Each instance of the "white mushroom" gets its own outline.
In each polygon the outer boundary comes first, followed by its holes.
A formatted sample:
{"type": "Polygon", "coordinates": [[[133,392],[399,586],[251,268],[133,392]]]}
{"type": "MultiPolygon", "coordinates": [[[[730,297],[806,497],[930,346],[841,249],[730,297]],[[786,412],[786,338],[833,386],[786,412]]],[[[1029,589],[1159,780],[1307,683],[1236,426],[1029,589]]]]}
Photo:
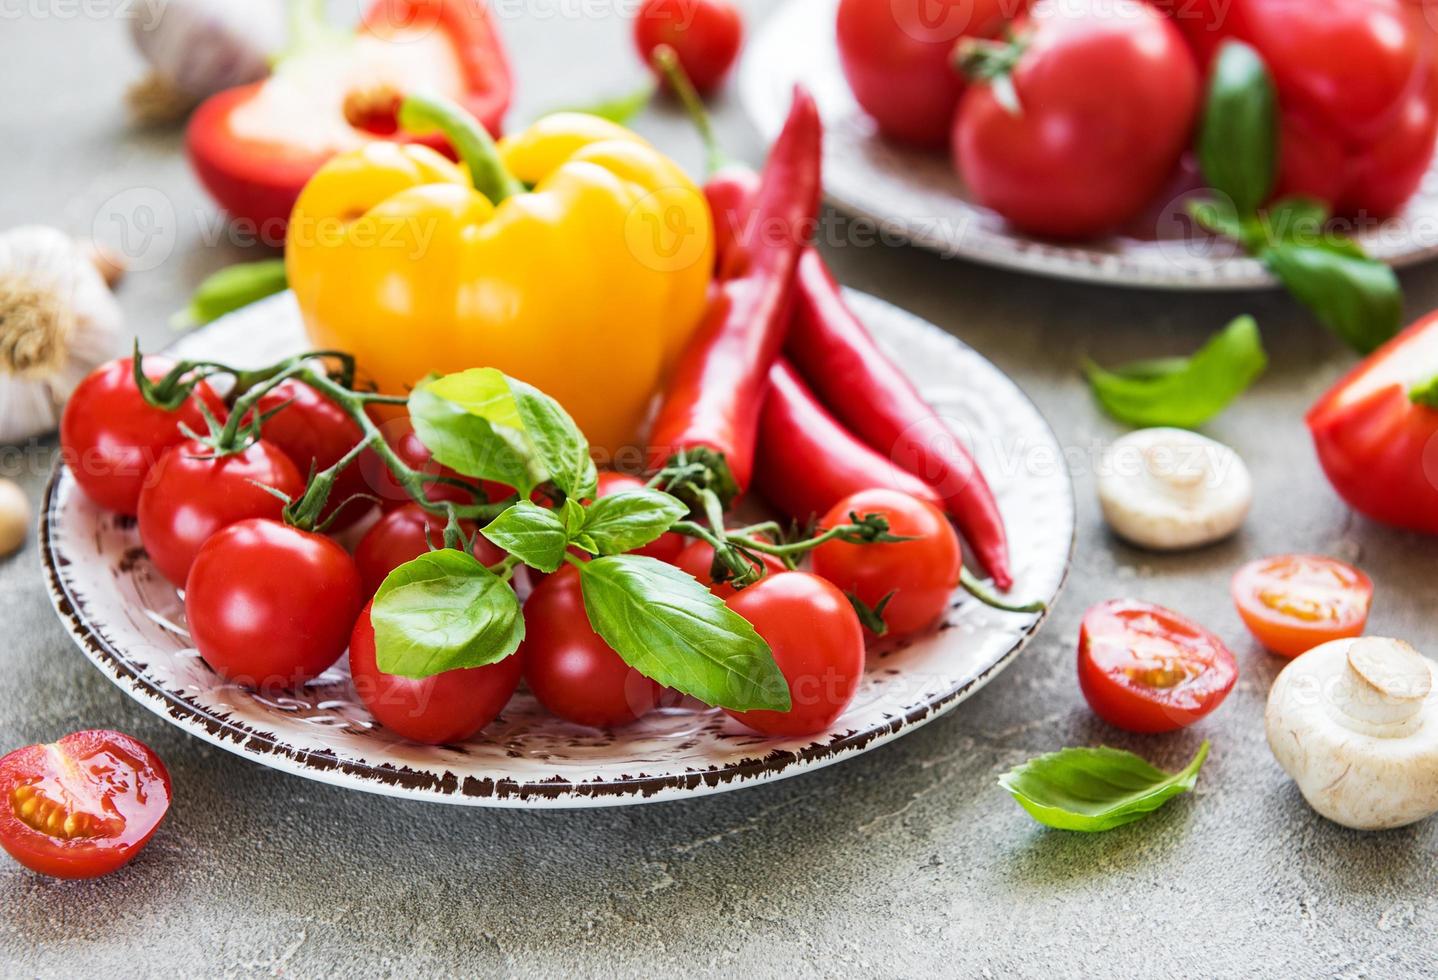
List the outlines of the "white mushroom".
{"type": "Polygon", "coordinates": [[[1367,637],[1330,641],[1296,658],[1278,675],[1269,695],[1265,720],[1269,746],[1282,768],[1293,778],[1312,808],[1329,819],[1355,829],[1385,829],[1406,825],[1438,812],[1438,701],[1433,696],[1438,687],[1438,666],[1404,641],[1367,637]]]}
{"type": "Polygon", "coordinates": [[[1116,441],[1107,451],[1098,479],[1098,493],[1104,517],[1116,534],[1136,545],[1156,550],[1181,550],[1214,542],[1233,534],[1244,522],[1252,501],[1252,478],[1240,457],[1227,446],[1187,430],[1171,428],[1152,428],[1135,431],[1116,441]]]}

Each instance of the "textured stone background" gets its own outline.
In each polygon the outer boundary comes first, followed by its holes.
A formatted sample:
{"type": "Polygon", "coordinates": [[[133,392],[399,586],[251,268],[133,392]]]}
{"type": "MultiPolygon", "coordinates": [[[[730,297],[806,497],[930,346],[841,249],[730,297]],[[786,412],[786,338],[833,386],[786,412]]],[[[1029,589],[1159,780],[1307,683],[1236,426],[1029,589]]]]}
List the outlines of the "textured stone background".
{"type": "MultiPolygon", "coordinates": [[[[1210,430],[1243,453],[1258,479],[1258,503],[1241,537],[1196,555],[1162,558],[1126,549],[1102,529],[1087,468],[1078,468],[1079,546],[1070,586],[1047,629],[1004,675],[951,715],[871,754],[796,780],[698,801],[596,811],[529,813],[419,805],[344,791],[271,771],[191,739],[129,701],[74,650],[48,607],[33,546],[0,566],[3,678],[0,682],[0,749],[91,726],[125,729],[152,744],[173,770],[178,798],[167,823],[143,857],[122,874],[86,884],[41,880],[0,859],[0,972],[11,975],[142,974],[631,973],[1103,975],[1431,975],[1438,971],[1438,822],[1374,836],[1345,831],[1316,818],[1270,758],[1260,726],[1263,697],[1280,664],[1253,646],[1226,600],[1227,575],[1243,558],[1299,548],[1358,560],[1379,585],[1373,628],[1438,652],[1432,609],[1434,543],[1354,519],[1321,480],[1300,414],[1352,358],[1276,293],[1195,296],[1102,289],[1034,280],[899,248],[833,252],[839,277],[947,327],[1009,371],[1038,402],[1067,446],[1087,447],[1119,432],[1093,409],[1074,367],[1084,353],[1102,360],[1187,351],[1237,312],[1257,315],[1274,362],[1268,377],[1210,430]],[[1091,602],[1126,594],[1172,605],[1216,629],[1238,652],[1243,678],[1224,708],[1194,729],[1168,738],[1135,738],[1105,727],[1085,709],[1071,666],[1078,619],[1091,602]],[[993,785],[1016,762],[1063,745],[1111,743],[1176,766],[1205,738],[1215,744],[1197,791],[1143,822],[1098,837],[1045,831],[993,785]]],[[[166,319],[203,275],[242,256],[235,247],[210,245],[215,219],[178,153],[179,133],[130,130],[120,107],[121,88],[139,69],[109,0],[0,0],[0,59],[7,85],[0,101],[0,227],[40,220],[84,234],[142,193],[175,209],[173,254],[127,281],[120,295],[132,327],[150,347],[167,342],[166,319]]],[[[625,0],[534,0],[503,20],[522,90],[513,118],[630,87],[641,77],[616,10],[625,0]]],[[[692,166],[701,162],[681,119],[656,111],[641,127],[692,166]]],[[[2,461],[36,500],[49,462],[50,444],[2,461]]],[[[1438,306],[1438,267],[1405,273],[1411,315],[1438,306]]],[[[731,99],[717,105],[727,144],[756,160],[755,140],[731,99]]]]}

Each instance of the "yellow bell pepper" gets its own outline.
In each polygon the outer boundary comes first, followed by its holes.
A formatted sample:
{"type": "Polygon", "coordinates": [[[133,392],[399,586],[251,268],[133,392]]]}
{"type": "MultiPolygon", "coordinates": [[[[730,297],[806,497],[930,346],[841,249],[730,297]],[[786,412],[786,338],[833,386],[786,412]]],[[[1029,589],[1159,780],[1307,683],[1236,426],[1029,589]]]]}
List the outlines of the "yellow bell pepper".
{"type": "Polygon", "coordinates": [[[443,128],[466,165],[457,165],[425,146],[376,142],[333,159],[304,187],[289,223],[286,255],[288,277],[314,345],[354,353],[360,372],[388,393],[402,393],[431,372],[448,373],[479,366],[497,368],[544,391],[563,403],[601,454],[634,445],[653,394],[702,316],[713,265],[713,227],[703,194],[676,164],[629,130],[599,117],[575,113],[552,114],[495,147],[481,129],[438,100],[411,98],[401,116],[408,128],[443,128]]]}

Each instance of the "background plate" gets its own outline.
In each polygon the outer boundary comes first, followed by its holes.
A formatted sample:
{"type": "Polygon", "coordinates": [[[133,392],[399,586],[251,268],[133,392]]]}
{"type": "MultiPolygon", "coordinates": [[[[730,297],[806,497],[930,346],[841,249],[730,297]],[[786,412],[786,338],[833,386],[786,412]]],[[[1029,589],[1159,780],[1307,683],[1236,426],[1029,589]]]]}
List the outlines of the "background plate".
{"type": "MultiPolygon", "coordinates": [[[[826,123],[824,184],[828,200],[843,212],[874,222],[885,232],[945,254],[1047,276],[1129,286],[1188,289],[1232,289],[1274,286],[1275,281],[1260,263],[1243,255],[1231,242],[1193,233],[1179,200],[1147,217],[1144,224],[1159,231],[1160,241],[1119,237],[1074,244],[1048,242],[1016,233],[995,213],[970,202],[945,153],[919,153],[882,139],[852,97],[840,68],[834,36],[837,0],[790,0],[748,45],[738,81],[745,110],[766,140],[775,137],[787,113],[793,83],[803,81],[816,96],[826,123]]],[[[1437,159],[1404,213],[1374,226],[1354,230],[1354,237],[1373,257],[1400,267],[1438,255],[1438,163],[1437,159]]]]}
{"type": "MultiPolygon", "coordinates": [[[[345,660],[293,696],[266,696],[226,683],[209,669],[189,645],[181,598],[148,562],[133,521],[103,512],[80,493],[68,470],[58,464],[47,489],[41,525],[41,549],[55,610],[86,656],[135,700],[198,737],[271,767],[355,789],[443,802],[493,806],[564,807],[633,803],[712,793],[790,776],[873,748],[948,710],[976,691],[1024,647],[1044,617],[1001,613],[960,594],[932,633],[900,646],[871,651],[867,675],[853,704],[830,732],[806,739],[769,739],[747,732],[719,711],[698,706],[662,710],[625,729],[606,733],[551,718],[523,689],[482,736],[460,745],[432,747],[401,741],[373,724],[353,692],[345,660]]],[[[1058,443],[1032,404],[997,368],[941,330],[870,296],[849,293],[856,311],[960,435],[974,446],[1008,521],[1016,575],[1015,597],[1054,599],[1063,584],[1071,556],[1074,528],[1074,494],[1058,443]]],[[[177,343],[174,353],[257,367],[303,349],[305,344],[293,298],[285,293],[238,312],[177,343]]]]}

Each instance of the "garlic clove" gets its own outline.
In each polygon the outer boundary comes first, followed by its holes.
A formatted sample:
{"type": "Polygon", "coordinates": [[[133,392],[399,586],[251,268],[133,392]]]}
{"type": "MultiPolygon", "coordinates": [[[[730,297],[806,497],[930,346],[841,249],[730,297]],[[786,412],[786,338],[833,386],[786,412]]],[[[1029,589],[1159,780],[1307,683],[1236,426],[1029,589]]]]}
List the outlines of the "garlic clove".
{"type": "Polygon", "coordinates": [[[0,559],[7,557],[19,549],[26,540],[31,520],[29,503],[20,487],[11,480],[0,478],[0,559]]]}

